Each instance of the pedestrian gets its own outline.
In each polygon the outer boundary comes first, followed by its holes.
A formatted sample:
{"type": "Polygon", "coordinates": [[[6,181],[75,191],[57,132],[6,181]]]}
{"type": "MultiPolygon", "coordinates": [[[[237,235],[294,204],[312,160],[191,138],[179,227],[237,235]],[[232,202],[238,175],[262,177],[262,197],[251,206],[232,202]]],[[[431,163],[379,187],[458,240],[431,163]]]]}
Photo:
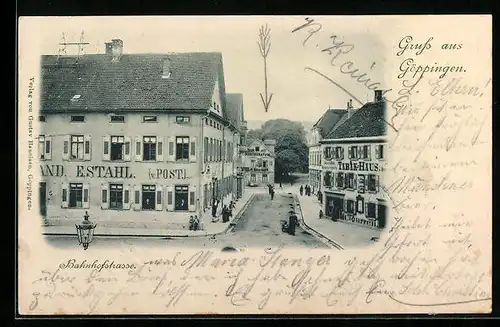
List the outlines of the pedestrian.
{"type": "Polygon", "coordinates": [[[194,215],[194,226],[193,230],[195,230],[195,231],[200,229],[200,223],[199,219],[197,215],[194,215]]]}
{"type": "Polygon", "coordinates": [[[191,215],[189,219],[189,230],[194,230],[194,217],[191,215]]]}
{"type": "Polygon", "coordinates": [[[311,194],[311,188],[308,184],[306,187],[307,187],[307,196],[310,196],[311,194]]]}
{"type": "Polygon", "coordinates": [[[280,188],[282,188],[282,182],[281,181],[279,182],[280,188]]]}
{"type": "Polygon", "coordinates": [[[212,207],[212,217],[215,218],[216,218],[217,210],[217,206],[218,204],[217,199],[214,198],[213,200],[212,207]]]}
{"type": "Polygon", "coordinates": [[[323,219],[324,218],[324,214],[322,210],[320,208],[319,215],[319,219],[323,219]]]}
{"type": "Polygon", "coordinates": [[[317,192],[318,201],[321,203],[322,203],[322,192],[320,191],[317,192]]]}
{"type": "Polygon", "coordinates": [[[229,221],[229,211],[226,205],[224,205],[222,211],[222,222],[225,223],[229,221]]]}
{"type": "Polygon", "coordinates": [[[272,200],[273,200],[275,192],[274,189],[271,189],[271,195],[270,193],[271,199],[272,200]]]}
{"type": "Polygon", "coordinates": [[[301,197],[303,195],[304,189],[302,185],[301,185],[299,190],[301,197]]]}
{"type": "Polygon", "coordinates": [[[290,211],[289,221],[288,228],[288,232],[290,235],[295,236],[295,230],[298,220],[296,215],[294,211],[290,211]]]}

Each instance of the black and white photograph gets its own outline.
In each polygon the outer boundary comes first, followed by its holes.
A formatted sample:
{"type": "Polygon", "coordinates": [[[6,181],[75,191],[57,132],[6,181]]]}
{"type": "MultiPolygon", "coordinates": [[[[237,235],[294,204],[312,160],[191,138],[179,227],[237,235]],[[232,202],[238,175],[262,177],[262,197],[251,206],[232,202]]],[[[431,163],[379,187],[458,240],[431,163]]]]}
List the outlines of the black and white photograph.
{"type": "Polygon", "coordinates": [[[491,210],[489,187],[491,180],[491,66],[490,16],[180,16],[22,17],[19,26],[19,217],[18,222],[20,294],[24,314],[122,314],[263,313],[408,313],[489,311],[491,303],[491,210]],[[438,29],[445,22],[460,34],[438,29]]]}

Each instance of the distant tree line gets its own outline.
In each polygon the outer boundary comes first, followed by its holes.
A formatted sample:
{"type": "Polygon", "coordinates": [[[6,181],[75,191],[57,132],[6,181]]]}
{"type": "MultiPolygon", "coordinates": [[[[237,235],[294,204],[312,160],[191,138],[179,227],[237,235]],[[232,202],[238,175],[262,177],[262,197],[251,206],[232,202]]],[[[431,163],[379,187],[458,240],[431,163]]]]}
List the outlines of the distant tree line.
{"type": "Polygon", "coordinates": [[[277,182],[282,181],[288,181],[291,173],[296,172],[306,173],[308,170],[308,148],[306,142],[305,131],[302,123],[284,119],[276,119],[265,122],[260,129],[249,130],[247,136],[248,140],[255,139],[272,139],[276,140],[276,144],[275,151],[276,155],[275,162],[275,179],[277,182]]]}

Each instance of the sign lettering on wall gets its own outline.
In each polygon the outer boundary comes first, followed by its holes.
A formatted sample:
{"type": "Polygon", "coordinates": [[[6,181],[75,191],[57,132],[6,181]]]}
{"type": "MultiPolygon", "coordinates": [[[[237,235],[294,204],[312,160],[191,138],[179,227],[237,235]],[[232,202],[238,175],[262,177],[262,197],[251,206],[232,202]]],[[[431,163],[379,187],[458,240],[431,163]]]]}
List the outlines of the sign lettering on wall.
{"type": "Polygon", "coordinates": [[[89,166],[77,165],[76,168],[76,177],[80,177],[93,178],[95,177],[100,178],[123,178],[130,179],[136,177],[130,172],[130,167],[126,166],[89,166]]]}
{"type": "Polygon", "coordinates": [[[371,171],[373,172],[382,171],[382,167],[380,167],[378,163],[359,161],[351,161],[349,162],[338,162],[338,170],[362,171],[371,171]]]}
{"type": "Polygon", "coordinates": [[[62,165],[40,165],[41,172],[41,176],[45,177],[47,176],[51,176],[60,177],[64,176],[64,166],[62,165]]]}
{"type": "Polygon", "coordinates": [[[186,179],[187,177],[186,169],[151,169],[150,167],[148,175],[150,179],[186,179]]]}

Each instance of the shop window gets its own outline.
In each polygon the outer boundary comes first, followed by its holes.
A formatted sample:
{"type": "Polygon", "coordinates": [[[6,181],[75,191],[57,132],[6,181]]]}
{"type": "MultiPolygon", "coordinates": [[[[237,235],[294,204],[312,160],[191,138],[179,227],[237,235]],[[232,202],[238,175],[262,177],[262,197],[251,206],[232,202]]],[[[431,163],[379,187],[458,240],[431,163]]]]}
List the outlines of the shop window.
{"type": "Polygon", "coordinates": [[[84,122],[85,120],[85,116],[79,115],[77,116],[71,116],[71,122],[84,122]]]}
{"type": "Polygon", "coordinates": [[[268,183],[268,175],[267,174],[263,174],[262,177],[262,182],[264,183],[268,183]]]}
{"type": "Polygon", "coordinates": [[[355,189],[355,177],[354,173],[347,173],[345,174],[346,179],[345,184],[346,188],[351,189],[355,189]]]}
{"type": "Polygon", "coordinates": [[[367,174],[367,191],[370,192],[377,192],[378,186],[378,176],[373,174],[369,174],[368,176],[367,174]]]}
{"type": "Polygon", "coordinates": [[[143,138],[143,160],[146,161],[156,161],[157,144],[157,140],[156,137],[152,136],[146,136],[144,137],[143,138]]]}
{"type": "Polygon", "coordinates": [[[110,122],[113,123],[124,123],[125,121],[125,116],[121,115],[112,115],[110,118],[110,122]]]}
{"type": "Polygon", "coordinates": [[[188,186],[183,185],[181,186],[177,185],[176,187],[175,185],[175,210],[178,211],[184,211],[188,210],[188,186]]]}
{"type": "Polygon", "coordinates": [[[362,214],[363,212],[364,214],[364,205],[365,207],[364,199],[363,197],[358,195],[358,197],[356,199],[356,204],[357,212],[362,214]]]}
{"type": "Polygon", "coordinates": [[[189,158],[189,137],[176,137],[176,160],[188,160],[189,158]]]}
{"type": "Polygon", "coordinates": [[[352,200],[347,200],[346,203],[346,213],[350,214],[354,214],[355,210],[355,202],[352,200]]]}
{"type": "Polygon", "coordinates": [[[84,158],[84,136],[82,135],[72,135],[71,138],[71,158],[77,160],[83,160],[84,158]]]}
{"type": "Polygon", "coordinates": [[[376,204],[374,203],[369,202],[366,206],[366,217],[369,218],[376,218],[376,204]]]}
{"type": "Polygon", "coordinates": [[[142,188],[142,209],[145,210],[154,210],[155,208],[155,201],[156,189],[155,185],[143,185],[142,188]]]}
{"type": "MultiPolygon", "coordinates": [[[[69,193],[69,200],[68,207],[71,208],[82,208],[83,206],[83,184],[81,183],[72,183],[70,184],[69,193]]],[[[63,202],[64,200],[64,195],[63,197],[63,202]]]]}
{"type": "Polygon", "coordinates": [[[158,121],[157,116],[143,116],[143,122],[156,122],[158,121]]]}
{"type": "Polygon", "coordinates": [[[251,174],[250,179],[250,180],[252,183],[256,183],[256,175],[255,174],[251,174]]]}
{"type": "Polygon", "coordinates": [[[384,159],[385,157],[384,145],[382,144],[378,145],[377,145],[375,149],[376,158],[379,159],[384,159]]]}
{"type": "Polygon", "coordinates": [[[188,123],[190,122],[190,116],[176,116],[176,123],[181,123],[179,124],[188,123]]]}
{"type": "Polygon", "coordinates": [[[109,188],[110,196],[109,209],[116,209],[118,210],[123,209],[123,196],[124,194],[123,189],[123,185],[121,184],[110,184],[110,190],[109,188]]]}
{"type": "Polygon", "coordinates": [[[112,161],[117,160],[123,160],[124,156],[123,157],[124,151],[124,137],[122,136],[111,136],[111,149],[110,158],[112,161]]]}

